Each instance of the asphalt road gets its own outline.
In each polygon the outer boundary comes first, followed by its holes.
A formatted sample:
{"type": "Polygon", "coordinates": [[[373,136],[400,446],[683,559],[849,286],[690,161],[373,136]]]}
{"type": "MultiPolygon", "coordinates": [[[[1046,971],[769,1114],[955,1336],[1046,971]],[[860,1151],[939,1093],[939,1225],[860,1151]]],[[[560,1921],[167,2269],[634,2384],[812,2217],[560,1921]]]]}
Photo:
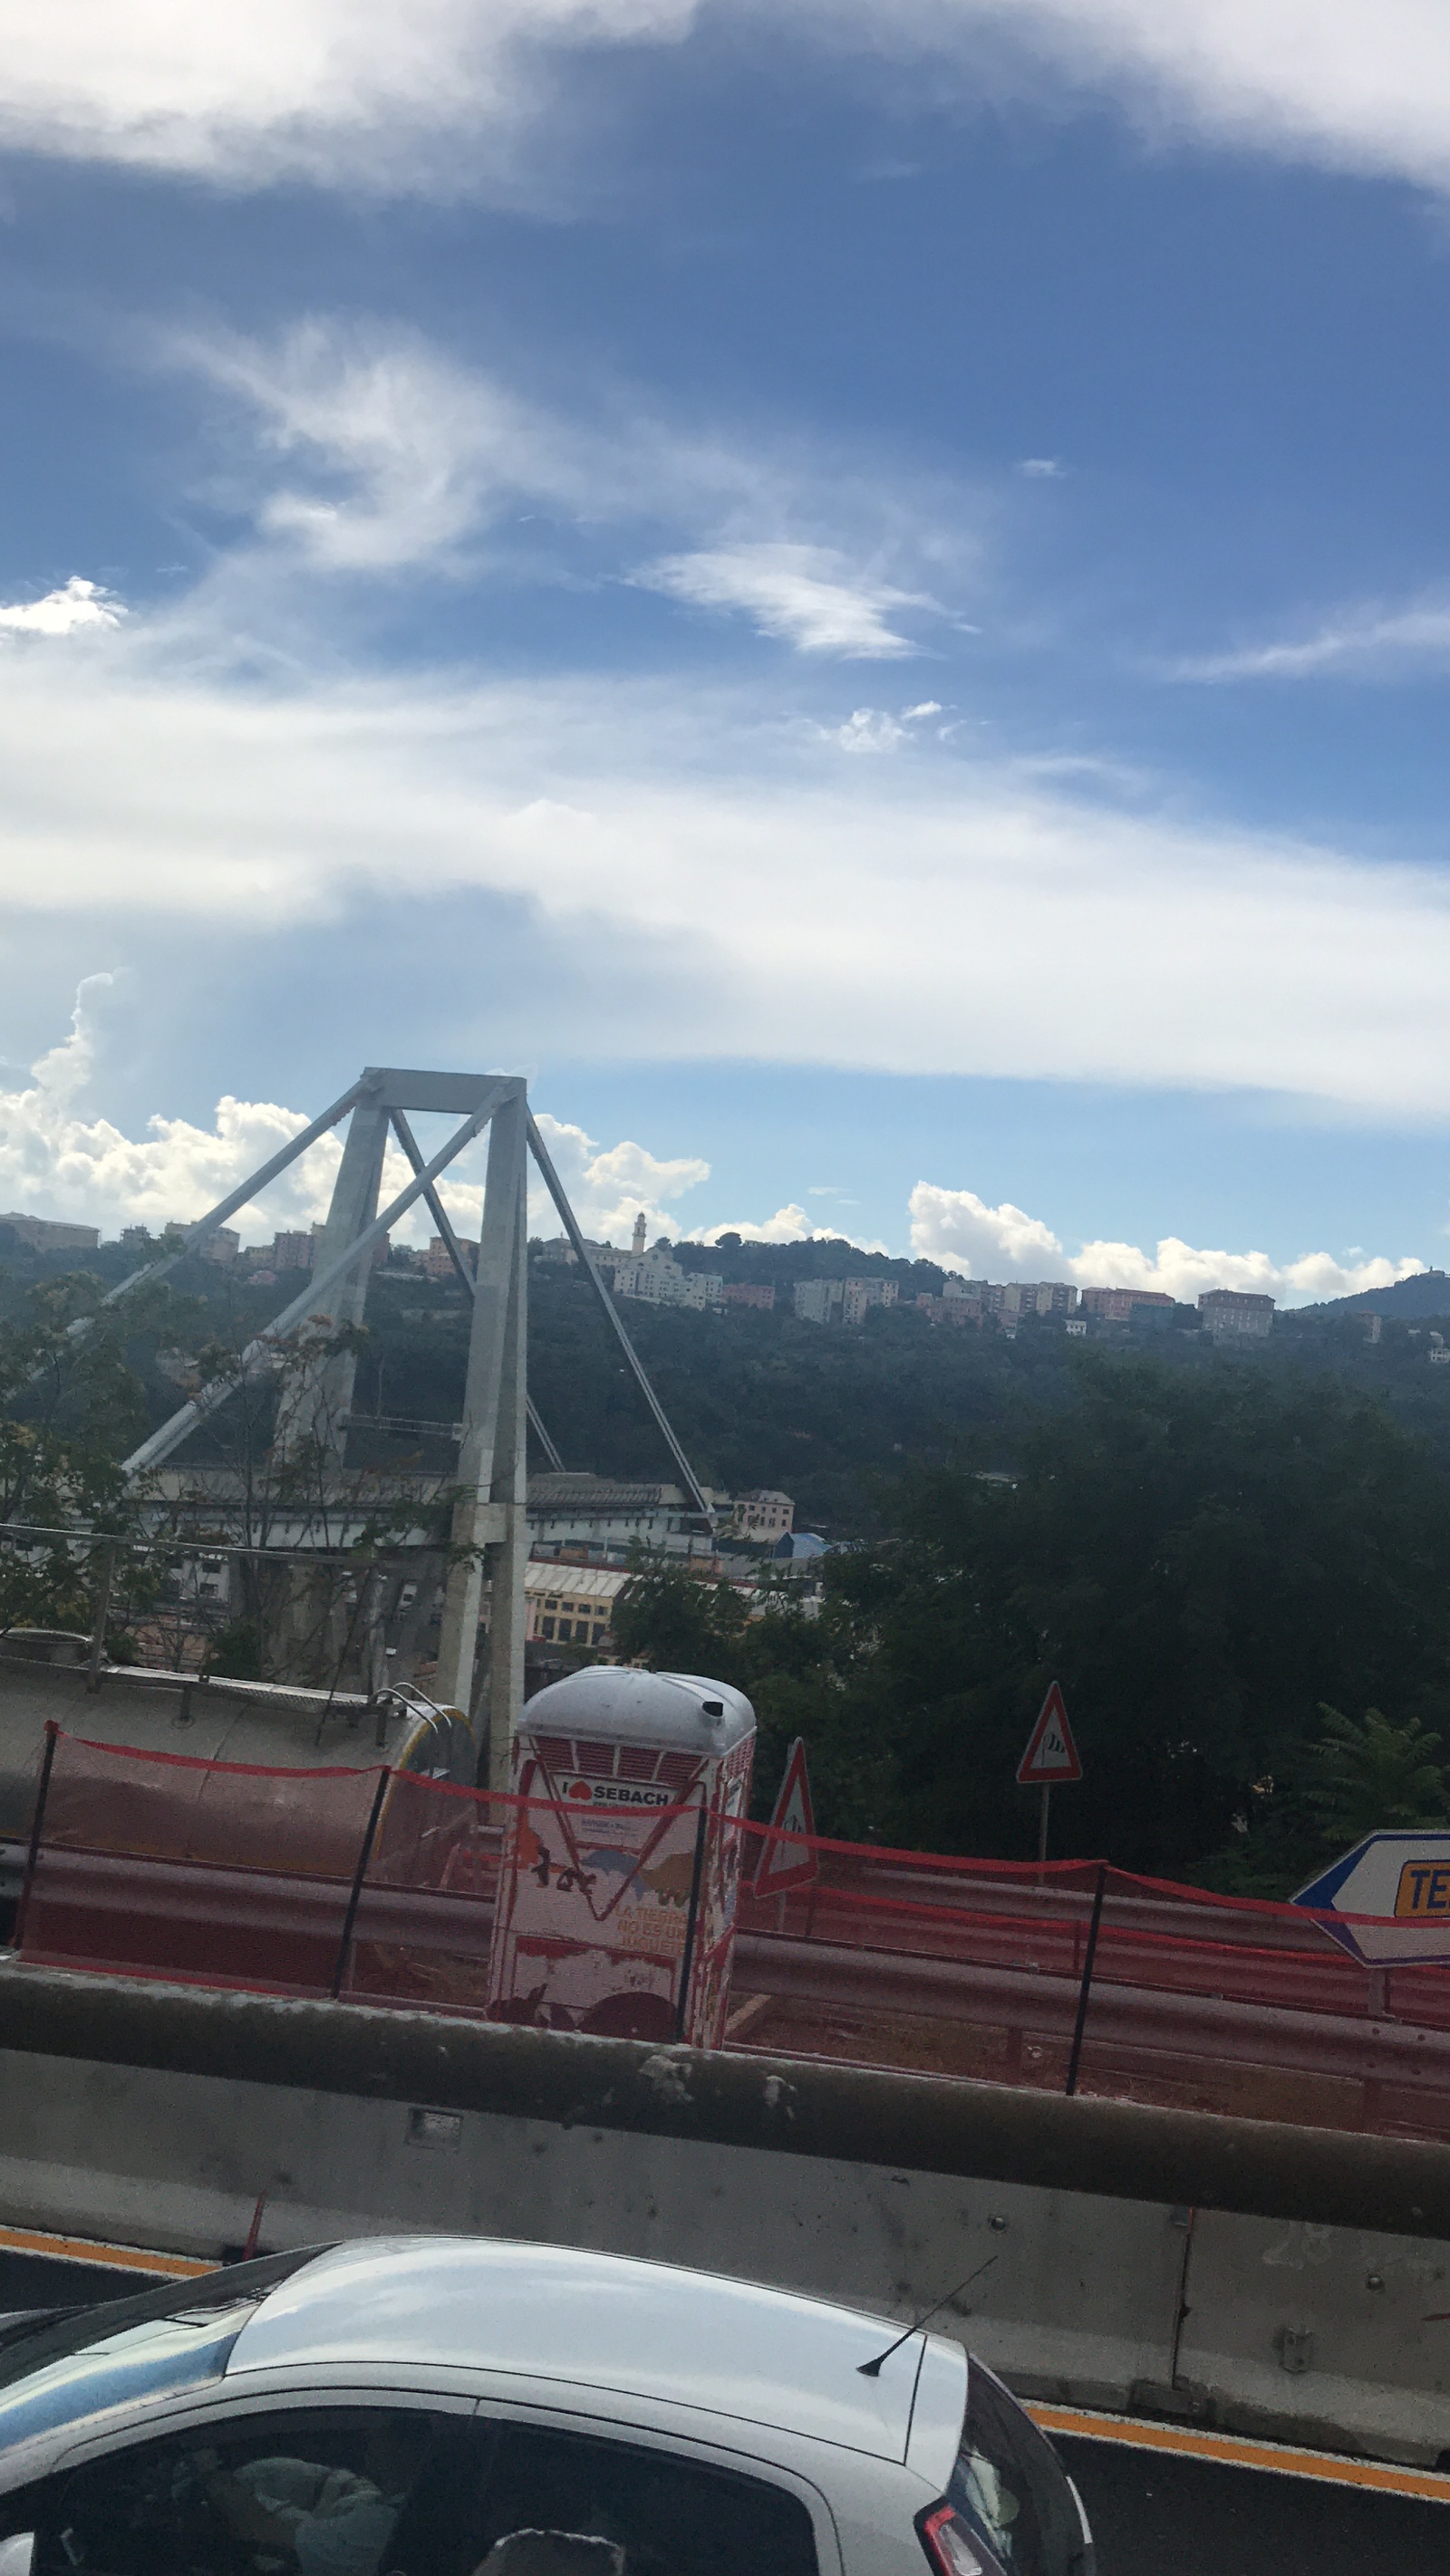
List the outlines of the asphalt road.
{"type": "MultiPolygon", "coordinates": [[[[1082,2493],[1097,2542],[1100,2576],[1450,2576],[1450,2506],[1148,2451],[1111,2442],[1057,2437],[1057,2446],[1082,2493]]],[[[157,2277],[0,2250],[0,2310],[28,2305],[117,2298],[157,2285],[157,2277]]]]}
{"type": "Polygon", "coordinates": [[[1118,2444],[1057,2438],[1057,2446],[1080,2490],[1094,2531],[1101,2576],[1450,2576],[1450,2506],[1128,2448],[1118,2444]]]}
{"type": "Polygon", "coordinates": [[[114,2269],[23,2254],[0,2249],[0,2312],[31,2306],[113,2300],[156,2285],[158,2275],[120,2274],[114,2269]]]}

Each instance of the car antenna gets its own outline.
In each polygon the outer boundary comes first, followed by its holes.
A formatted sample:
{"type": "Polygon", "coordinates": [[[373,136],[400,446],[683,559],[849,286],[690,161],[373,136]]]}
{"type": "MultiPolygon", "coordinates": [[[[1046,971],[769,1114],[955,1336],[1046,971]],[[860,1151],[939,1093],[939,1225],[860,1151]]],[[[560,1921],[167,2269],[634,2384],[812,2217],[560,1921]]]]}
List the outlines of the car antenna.
{"type": "Polygon", "coordinates": [[[929,2321],[996,2262],[997,2257],[994,2252],[968,2276],[918,2317],[883,2351],[867,2363],[857,2366],[858,2375],[878,2377],[886,2360],[929,2321]]]}

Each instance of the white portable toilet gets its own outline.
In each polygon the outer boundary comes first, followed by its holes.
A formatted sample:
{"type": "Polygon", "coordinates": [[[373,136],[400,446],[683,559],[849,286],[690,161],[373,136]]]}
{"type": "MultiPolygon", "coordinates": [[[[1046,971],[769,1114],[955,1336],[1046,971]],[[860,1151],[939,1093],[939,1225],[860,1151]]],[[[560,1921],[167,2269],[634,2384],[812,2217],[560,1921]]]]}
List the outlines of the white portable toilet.
{"type": "Polygon", "coordinates": [[[515,1742],[513,1792],[519,1803],[508,1808],[493,1939],[489,2007],[491,2018],[605,2035],[718,2044],[727,2007],[741,1838],[732,1826],[745,1813],[755,1741],[754,1709],[741,1691],[703,1677],[594,1665],[547,1687],[526,1704],[515,1742]]]}

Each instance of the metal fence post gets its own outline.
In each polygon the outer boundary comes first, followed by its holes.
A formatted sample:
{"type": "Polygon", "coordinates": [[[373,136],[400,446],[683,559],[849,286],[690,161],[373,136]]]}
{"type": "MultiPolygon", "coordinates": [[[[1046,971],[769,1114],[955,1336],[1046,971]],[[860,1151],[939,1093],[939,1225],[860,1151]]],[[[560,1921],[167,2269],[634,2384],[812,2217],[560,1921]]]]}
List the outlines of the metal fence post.
{"type": "Polygon", "coordinates": [[[391,1766],[384,1766],[380,1772],[368,1824],[359,1853],[348,1900],[335,1971],[331,1987],[331,2000],[339,2000],[347,1965],[365,1875],[372,1851],[388,1785],[392,1776],[391,1766]]]}
{"type": "Polygon", "coordinates": [[[47,1720],[45,1726],[45,1744],[24,1874],[13,1935],[13,1946],[17,1952],[22,1948],[24,1931],[39,1854],[44,1815],[47,1802],[59,1728],[55,1720],[47,1720]]]}
{"type": "Polygon", "coordinates": [[[676,2040],[684,2037],[693,1964],[708,1815],[703,1799],[699,1812],[676,2020],[676,2040]]]}
{"type": "Polygon", "coordinates": [[[1066,2095],[1075,2095],[1087,2016],[1089,1999],[1105,1893],[1107,1864],[1099,1864],[1096,1887],[1085,1952],[1074,2034],[1070,2054],[1065,2090],[1066,2095]]]}
{"type": "Polygon", "coordinates": [[[102,1666],[105,1659],[105,1637],[116,1563],[116,1549],[113,1543],[103,1547],[100,1553],[95,1595],[93,1624],[88,1657],[87,1692],[93,1694],[99,1692],[102,1666]]]}

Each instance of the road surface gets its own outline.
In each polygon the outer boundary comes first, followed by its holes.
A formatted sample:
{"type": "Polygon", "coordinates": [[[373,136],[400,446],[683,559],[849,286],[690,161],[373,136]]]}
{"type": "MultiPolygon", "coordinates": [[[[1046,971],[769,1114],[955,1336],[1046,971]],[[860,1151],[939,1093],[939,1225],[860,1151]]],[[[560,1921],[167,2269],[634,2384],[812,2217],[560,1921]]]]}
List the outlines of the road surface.
{"type": "Polygon", "coordinates": [[[1100,2576],[1446,2576],[1450,2569],[1450,2505],[1129,2447],[1117,2442],[1054,2438],[1087,2507],[1097,2545],[1100,2576]]]}

